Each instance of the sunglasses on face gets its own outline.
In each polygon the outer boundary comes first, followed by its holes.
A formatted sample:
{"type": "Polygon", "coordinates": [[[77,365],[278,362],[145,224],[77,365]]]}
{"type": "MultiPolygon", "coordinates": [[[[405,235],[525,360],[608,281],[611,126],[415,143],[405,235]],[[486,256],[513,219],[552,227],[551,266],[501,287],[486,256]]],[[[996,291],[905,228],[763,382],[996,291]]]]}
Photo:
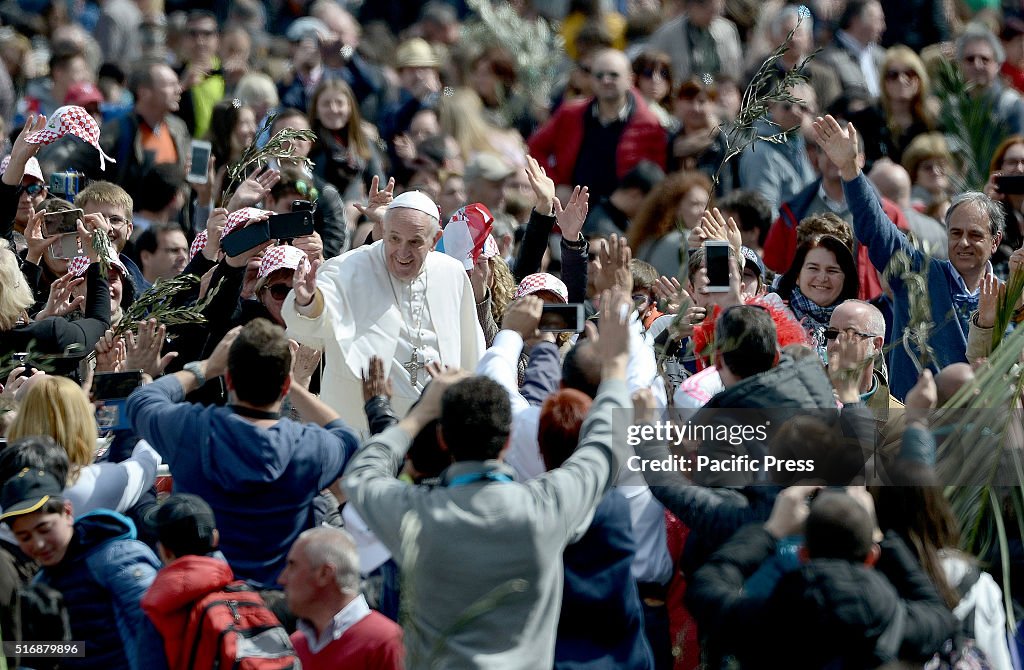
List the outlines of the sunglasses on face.
{"type": "Polygon", "coordinates": [[[27,194],[32,197],[33,197],[41,193],[45,187],[42,183],[35,182],[27,185],[20,185],[18,188],[18,195],[27,194]]]}
{"type": "Polygon", "coordinates": [[[899,80],[901,76],[905,76],[909,79],[917,79],[917,73],[912,70],[888,70],[885,75],[886,80],[891,81],[895,81],[899,80]]]}
{"type": "Polygon", "coordinates": [[[266,289],[274,299],[281,301],[285,299],[292,288],[290,284],[278,283],[266,287],[266,289]]]}
{"type": "Polygon", "coordinates": [[[620,79],[620,73],[612,71],[599,71],[593,73],[593,77],[597,80],[600,81],[606,78],[610,78],[614,81],[620,79]]]}
{"type": "Polygon", "coordinates": [[[670,70],[666,67],[649,67],[642,70],[641,75],[647,78],[653,78],[657,73],[662,79],[669,80],[670,78],[670,70]]]}
{"type": "Polygon", "coordinates": [[[825,341],[833,341],[837,339],[842,332],[846,332],[856,336],[861,339],[870,339],[877,336],[860,332],[852,329],[840,330],[833,328],[827,328],[824,332],[825,341]]]}

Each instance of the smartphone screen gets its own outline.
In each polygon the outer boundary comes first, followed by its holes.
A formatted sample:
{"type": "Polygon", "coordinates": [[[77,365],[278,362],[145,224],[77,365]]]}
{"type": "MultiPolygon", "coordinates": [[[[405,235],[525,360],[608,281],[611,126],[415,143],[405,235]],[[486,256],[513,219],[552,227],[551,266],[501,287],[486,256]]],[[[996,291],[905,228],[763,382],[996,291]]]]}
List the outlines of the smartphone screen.
{"type": "Polygon", "coordinates": [[[46,213],[43,218],[44,234],[47,237],[57,235],[77,233],[77,222],[84,217],[83,210],[79,209],[71,209],[64,211],[46,213]]]}
{"type": "Polygon", "coordinates": [[[708,241],[703,244],[705,255],[705,266],[709,284],[707,288],[708,292],[727,292],[729,288],[729,243],[724,241],[708,241]]]}
{"type": "Polygon", "coordinates": [[[313,234],[314,230],[312,213],[308,211],[294,211],[289,213],[279,214],[269,217],[268,221],[270,239],[289,240],[313,234]]]}
{"type": "Polygon", "coordinates": [[[267,223],[263,222],[255,222],[241,229],[236,230],[225,236],[221,240],[220,246],[227,256],[235,257],[271,239],[267,223]]]}
{"type": "Polygon", "coordinates": [[[94,374],[92,390],[93,399],[98,401],[127,398],[142,382],[142,370],[121,372],[99,372],[94,374]]]}
{"type": "Polygon", "coordinates": [[[59,235],[57,240],[52,243],[49,248],[52,257],[58,259],[70,259],[80,255],[80,248],[77,234],[73,233],[59,235]]]}
{"type": "Polygon", "coordinates": [[[1001,194],[1006,194],[1015,195],[1024,194],[1024,175],[1001,175],[995,177],[995,183],[1001,194]]]}
{"type": "Polygon", "coordinates": [[[584,307],[581,303],[561,304],[544,304],[540,320],[539,330],[546,332],[569,332],[578,333],[583,332],[585,323],[584,307]]]}
{"type": "Polygon", "coordinates": [[[205,184],[208,180],[208,164],[212,149],[210,142],[199,140],[193,140],[191,147],[191,157],[190,170],[187,177],[187,181],[194,184],[205,184]]]}

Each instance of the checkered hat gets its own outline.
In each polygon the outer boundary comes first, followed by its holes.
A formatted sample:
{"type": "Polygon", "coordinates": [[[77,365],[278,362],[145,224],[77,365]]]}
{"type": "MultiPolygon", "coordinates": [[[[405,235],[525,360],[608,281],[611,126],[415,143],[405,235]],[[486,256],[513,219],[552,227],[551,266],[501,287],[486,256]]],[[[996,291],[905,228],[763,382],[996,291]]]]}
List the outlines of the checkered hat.
{"type": "MultiPolygon", "coordinates": [[[[250,220],[264,215],[268,211],[250,207],[245,207],[230,213],[222,233],[222,238],[235,230],[244,226],[250,220]]],[[[196,235],[190,248],[190,260],[192,259],[205,248],[208,240],[208,235],[206,230],[202,230],[196,235]]]]}
{"type": "Polygon", "coordinates": [[[260,290],[271,274],[280,269],[296,270],[300,265],[304,265],[308,272],[309,262],[305,252],[293,246],[287,245],[282,245],[269,248],[264,253],[257,276],[256,291],[260,290]]]}
{"type": "MultiPolygon", "coordinates": [[[[77,278],[83,276],[91,263],[90,257],[80,255],[75,257],[68,262],[68,272],[77,278]]],[[[122,277],[127,277],[128,273],[127,269],[119,259],[115,258],[111,258],[110,265],[115,268],[121,273],[122,277]]]]}
{"type": "Polygon", "coordinates": [[[74,135],[96,148],[100,155],[101,170],[105,170],[105,161],[116,162],[113,158],[105,154],[99,146],[100,129],[92,115],[80,106],[68,105],[59,108],[51,115],[43,129],[31,134],[26,138],[26,143],[48,145],[66,135],[74,135]]]}
{"type": "MultiPolygon", "coordinates": [[[[41,167],[36,157],[33,156],[26,162],[24,175],[33,177],[37,179],[41,182],[45,183],[41,167]]],[[[0,175],[6,172],[10,162],[10,158],[9,154],[0,161],[0,175]]]]}
{"type": "Polygon", "coordinates": [[[527,276],[520,283],[514,296],[515,300],[542,291],[549,291],[557,295],[561,302],[568,303],[568,294],[566,285],[559,279],[547,273],[536,273],[527,276]]]}

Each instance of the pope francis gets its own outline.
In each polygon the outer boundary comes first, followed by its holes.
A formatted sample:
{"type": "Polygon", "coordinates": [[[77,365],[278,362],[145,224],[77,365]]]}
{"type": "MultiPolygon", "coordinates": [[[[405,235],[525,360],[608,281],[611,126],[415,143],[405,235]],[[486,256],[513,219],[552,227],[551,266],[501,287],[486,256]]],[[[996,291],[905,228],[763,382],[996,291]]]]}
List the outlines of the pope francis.
{"type": "Polygon", "coordinates": [[[382,358],[393,389],[392,405],[398,416],[404,416],[428,380],[424,366],[432,361],[473,371],[485,348],[483,334],[477,319],[473,290],[461,262],[443,253],[431,253],[441,229],[437,205],[422,192],[414,191],[401,194],[390,202],[384,215],[382,240],[326,261],[312,278],[296,275],[295,286],[281,308],[289,336],[306,345],[324,350],[326,365],[321,383],[321,396],[350,426],[367,434],[367,423],[363,408],[361,373],[369,368],[369,356],[376,354],[382,358]]]}

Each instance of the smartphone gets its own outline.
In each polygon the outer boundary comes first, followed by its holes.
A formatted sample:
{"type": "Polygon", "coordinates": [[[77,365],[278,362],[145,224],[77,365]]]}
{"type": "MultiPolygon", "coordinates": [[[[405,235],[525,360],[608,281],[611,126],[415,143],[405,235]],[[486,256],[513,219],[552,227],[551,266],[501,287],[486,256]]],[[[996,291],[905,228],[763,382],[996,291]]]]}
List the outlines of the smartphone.
{"type": "Polygon", "coordinates": [[[707,288],[707,292],[720,293],[729,291],[729,256],[730,250],[728,241],[714,240],[708,240],[703,243],[705,258],[705,266],[709,284],[707,288]]]}
{"type": "Polygon", "coordinates": [[[995,177],[995,183],[1001,194],[1007,195],[1017,195],[1024,194],[1024,175],[1001,175],[995,177]]]}
{"type": "Polygon", "coordinates": [[[585,314],[583,304],[579,303],[561,304],[553,303],[543,305],[539,326],[539,331],[550,332],[566,332],[579,333],[583,332],[585,323],[585,314]]]}
{"type": "Polygon", "coordinates": [[[77,233],[77,222],[85,217],[82,209],[72,209],[64,211],[52,212],[44,214],[43,219],[44,236],[48,237],[57,235],[77,233]]]}
{"type": "Polygon", "coordinates": [[[142,385],[142,370],[137,370],[121,372],[98,372],[94,374],[92,389],[93,399],[97,401],[114,400],[127,398],[135,389],[142,385]]]}
{"type": "Polygon", "coordinates": [[[49,246],[51,256],[56,259],[70,259],[80,255],[80,248],[77,234],[72,233],[68,234],[63,234],[49,246]]]}
{"type": "Polygon", "coordinates": [[[289,240],[310,235],[314,232],[312,211],[299,211],[274,215],[268,218],[270,239],[289,240]]]}
{"type": "Polygon", "coordinates": [[[208,164],[212,149],[211,143],[207,141],[197,140],[193,140],[191,146],[191,157],[190,170],[187,176],[187,182],[194,184],[206,184],[208,181],[208,164]]]}
{"type": "Polygon", "coordinates": [[[309,200],[293,200],[291,206],[291,211],[294,212],[301,212],[299,211],[311,212],[315,210],[314,204],[309,200]]]}
{"type": "Polygon", "coordinates": [[[272,239],[266,220],[252,223],[243,228],[235,230],[221,239],[220,246],[227,256],[235,257],[272,239]]]}

